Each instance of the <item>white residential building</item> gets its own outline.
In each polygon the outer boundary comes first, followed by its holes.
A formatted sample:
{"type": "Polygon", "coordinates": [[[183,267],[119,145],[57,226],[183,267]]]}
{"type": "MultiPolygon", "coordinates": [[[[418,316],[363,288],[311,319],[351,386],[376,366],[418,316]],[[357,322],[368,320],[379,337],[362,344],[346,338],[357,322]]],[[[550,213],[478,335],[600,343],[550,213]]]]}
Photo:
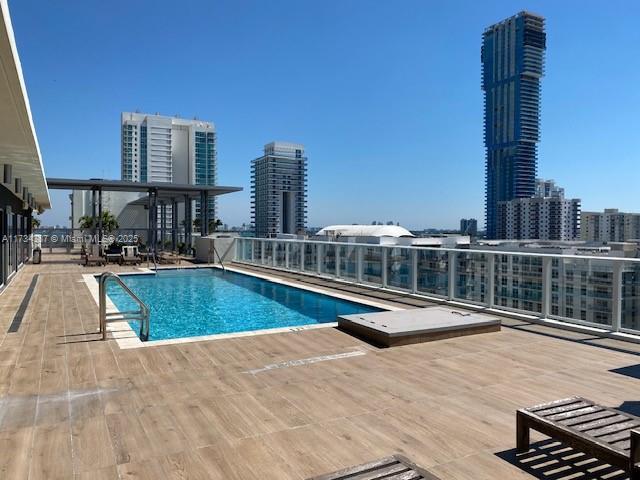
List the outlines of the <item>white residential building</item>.
{"type": "MultiPolygon", "coordinates": [[[[121,178],[128,181],[153,183],[158,182],[169,182],[178,184],[217,185],[217,163],[215,127],[213,123],[196,119],[192,120],[153,114],[123,112],[121,116],[121,178]]],[[[209,220],[217,218],[215,197],[209,198],[209,220]]],[[[199,216],[199,202],[195,202],[196,216],[199,216]]],[[[169,217],[171,206],[167,209],[169,217]]]]}
{"type": "Polygon", "coordinates": [[[497,231],[499,239],[518,239],[523,240],[530,239],[568,241],[578,239],[580,230],[580,199],[564,199],[564,188],[557,187],[553,181],[536,179],[535,196],[528,198],[520,198],[498,203],[497,216],[497,231]]]}
{"type": "Polygon", "coordinates": [[[627,213],[621,212],[617,209],[605,209],[604,212],[582,212],[581,217],[581,239],[586,241],[599,242],[623,242],[640,239],[640,214],[636,213],[627,213]]]}

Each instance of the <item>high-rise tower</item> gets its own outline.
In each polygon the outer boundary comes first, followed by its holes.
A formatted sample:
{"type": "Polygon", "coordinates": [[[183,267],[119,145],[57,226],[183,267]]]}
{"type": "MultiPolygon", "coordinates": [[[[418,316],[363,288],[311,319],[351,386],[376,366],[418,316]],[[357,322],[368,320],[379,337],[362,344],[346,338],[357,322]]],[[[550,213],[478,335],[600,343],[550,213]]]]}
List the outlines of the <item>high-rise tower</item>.
{"type": "Polygon", "coordinates": [[[543,17],[524,11],[484,30],[481,54],[482,64],[482,88],[484,92],[484,138],[486,150],[486,226],[488,238],[497,238],[497,210],[498,202],[530,197],[535,194],[535,182],[537,170],[537,143],[539,139],[540,79],[544,73],[544,54],[546,47],[546,37],[543,17]]]}
{"type": "Polygon", "coordinates": [[[279,234],[297,234],[304,230],[306,225],[306,197],[307,175],[307,159],[304,155],[304,145],[281,142],[272,142],[264,146],[264,155],[252,161],[251,165],[252,173],[252,216],[256,237],[273,237],[279,234]]]}

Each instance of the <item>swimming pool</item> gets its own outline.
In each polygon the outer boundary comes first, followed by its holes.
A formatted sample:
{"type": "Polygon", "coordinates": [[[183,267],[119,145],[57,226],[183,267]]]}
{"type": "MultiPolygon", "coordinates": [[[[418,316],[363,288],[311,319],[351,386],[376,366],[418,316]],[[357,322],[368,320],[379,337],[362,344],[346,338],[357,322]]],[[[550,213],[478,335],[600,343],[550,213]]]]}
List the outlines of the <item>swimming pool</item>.
{"type": "MultiPolygon", "coordinates": [[[[177,270],[161,270],[154,274],[120,275],[125,284],[149,306],[151,314],[149,340],[159,340],[307,325],[335,322],[338,315],[375,312],[381,309],[317,293],[279,284],[248,275],[211,268],[177,270]]],[[[120,311],[134,310],[137,306],[115,283],[108,283],[107,294],[120,311]]],[[[139,325],[135,322],[129,322],[134,331],[139,332],[139,325]]]]}

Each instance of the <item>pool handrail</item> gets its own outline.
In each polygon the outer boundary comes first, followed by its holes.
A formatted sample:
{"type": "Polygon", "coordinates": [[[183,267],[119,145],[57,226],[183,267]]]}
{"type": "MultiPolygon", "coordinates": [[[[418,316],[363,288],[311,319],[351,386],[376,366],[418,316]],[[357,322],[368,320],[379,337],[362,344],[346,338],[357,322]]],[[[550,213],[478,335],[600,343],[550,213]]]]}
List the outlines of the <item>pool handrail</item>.
{"type": "Polygon", "coordinates": [[[140,321],[140,337],[141,341],[147,341],[149,336],[149,328],[150,312],[149,308],[122,280],[118,275],[113,272],[103,272],[99,278],[99,332],[102,333],[102,340],[106,340],[106,324],[108,317],[117,317],[118,320],[136,320],[140,321]],[[140,311],[110,312],[106,313],[106,284],[109,279],[115,280],[140,308],[140,311]]]}

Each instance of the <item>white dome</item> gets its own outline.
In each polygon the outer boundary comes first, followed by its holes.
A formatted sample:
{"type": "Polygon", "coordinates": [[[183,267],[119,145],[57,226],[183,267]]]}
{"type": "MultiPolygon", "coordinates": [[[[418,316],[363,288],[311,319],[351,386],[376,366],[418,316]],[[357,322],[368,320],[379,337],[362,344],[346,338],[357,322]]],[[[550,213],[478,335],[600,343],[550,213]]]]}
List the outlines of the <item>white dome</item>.
{"type": "Polygon", "coordinates": [[[321,236],[342,237],[340,236],[355,237],[415,237],[408,230],[402,227],[394,225],[333,225],[322,228],[316,235],[321,236]]]}

